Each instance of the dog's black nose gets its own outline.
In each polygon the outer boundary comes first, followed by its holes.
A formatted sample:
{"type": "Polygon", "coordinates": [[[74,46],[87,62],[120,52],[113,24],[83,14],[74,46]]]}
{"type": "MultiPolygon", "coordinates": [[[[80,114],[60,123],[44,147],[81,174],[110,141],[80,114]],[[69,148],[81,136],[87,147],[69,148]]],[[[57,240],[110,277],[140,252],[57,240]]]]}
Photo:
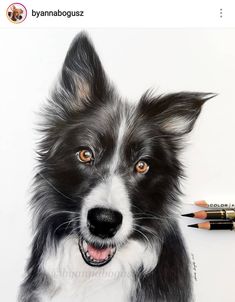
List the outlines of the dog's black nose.
{"type": "Polygon", "coordinates": [[[106,238],[110,238],[114,236],[120,227],[122,222],[122,215],[120,212],[113,210],[105,208],[97,208],[99,207],[89,210],[88,213],[87,220],[89,229],[92,234],[97,236],[103,239],[106,238]]]}

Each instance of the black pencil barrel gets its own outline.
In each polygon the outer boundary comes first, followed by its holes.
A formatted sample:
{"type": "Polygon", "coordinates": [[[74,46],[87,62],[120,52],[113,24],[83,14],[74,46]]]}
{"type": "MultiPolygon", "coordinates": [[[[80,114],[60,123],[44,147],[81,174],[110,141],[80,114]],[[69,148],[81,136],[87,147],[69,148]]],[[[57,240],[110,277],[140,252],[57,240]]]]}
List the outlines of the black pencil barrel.
{"type": "Polygon", "coordinates": [[[232,230],[234,229],[234,225],[233,221],[210,221],[210,229],[213,230],[232,230]]]}

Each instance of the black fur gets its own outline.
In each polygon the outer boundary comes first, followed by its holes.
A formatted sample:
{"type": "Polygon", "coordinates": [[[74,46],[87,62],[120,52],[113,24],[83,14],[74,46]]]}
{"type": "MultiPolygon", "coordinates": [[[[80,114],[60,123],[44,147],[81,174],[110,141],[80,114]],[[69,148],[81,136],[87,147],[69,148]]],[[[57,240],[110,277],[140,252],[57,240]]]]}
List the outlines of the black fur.
{"type": "Polygon", "coordinates": [[[115,172],[123,178],[130,197],[133,216],[142,219],[136,221],[145,236],[144,238],[136,228],[129,237],[144,241],[146,236],[154,247],[160,244],[161,249],[158,263],[151,273],[146,275],[140,270],[136,273],[137,291],[132,298],[132,302],[152,302],[156,301],[179,302],[191,302],[191,281],[189,260],[175,219],[171,210],[178,206],[179,180],[183,175],[181,165],[178,159],[178,153],[182,146],[181,140],[185,134],[191,131],[205,101],[213,96],[212,94],[183,92],[154,97],[150,92],[145,93],[136,107],[128,104],[121,100],[108,80],[93,46],[85,34],[80,34],[74,40],[66,56],[58,86],[43,111],[44,120],[42,130],[43,136],[38,149],[38,172],[35,178],[32,205],[36,221],[35,235],[32,246],[32,251],[26,271],[26,278],[21,288],[21,302],[38,302],[36,292],[41,288],[46,288],[50,281],[40,268],[46,246],[57,246],[62,238],[73,232],[80,236],[79,222],[68,224],[69,220],[79,214],[83,203],[83,198],[99,183],[108,176],[109,166],[116,144],[119,126],[123,113],[127,118],[126,132],[120,151],[121,160],[115,172]],[[89,148],[95,155],[95,162],[91,165],[78,164],[76,152],[83,148],[89,148]],[[150,167],[149,172],[145,175],[138,175],[133,168],[139,159],[144,159],[150,167]],[[179,129],[169,128],[170,123],[178,118],[185,120],[185,126],[179,129]]]}

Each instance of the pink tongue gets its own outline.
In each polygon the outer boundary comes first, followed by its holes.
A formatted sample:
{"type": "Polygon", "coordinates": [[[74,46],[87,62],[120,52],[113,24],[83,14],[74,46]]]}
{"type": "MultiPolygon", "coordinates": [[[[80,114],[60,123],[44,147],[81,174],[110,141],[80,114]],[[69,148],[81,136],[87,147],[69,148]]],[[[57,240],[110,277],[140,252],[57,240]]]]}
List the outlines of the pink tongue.
{"type": "Polygon", "coordinates": [[[93,246],[89,244],[88,243],[87,249],[89,254],[93,259],[98,260],[104,260],[109,256],[107,255],[111,254],[111,248],[99,249],[98,249],[93,246]]]}

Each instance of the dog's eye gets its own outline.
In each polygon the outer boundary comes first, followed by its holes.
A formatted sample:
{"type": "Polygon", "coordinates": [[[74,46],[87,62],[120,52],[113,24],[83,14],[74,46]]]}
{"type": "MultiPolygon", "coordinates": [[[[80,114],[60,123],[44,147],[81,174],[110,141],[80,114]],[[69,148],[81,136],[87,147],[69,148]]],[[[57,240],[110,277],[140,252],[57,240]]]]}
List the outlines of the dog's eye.
{"type": "Polygon", "coordinates": [[[79,161],[85,163],[89,163],[93,160],[93,156],[91,151],[87,150],[80,150],[82,151],[78,151],[76,154],[79,161]]]}
{"type": "Polygon", "coordinates": [[[141,174],[145,174],[147,173],[149,169],[149,165],[144,161],[139,161],[135,166],[135,170],[136,172],[141,174]]]}

